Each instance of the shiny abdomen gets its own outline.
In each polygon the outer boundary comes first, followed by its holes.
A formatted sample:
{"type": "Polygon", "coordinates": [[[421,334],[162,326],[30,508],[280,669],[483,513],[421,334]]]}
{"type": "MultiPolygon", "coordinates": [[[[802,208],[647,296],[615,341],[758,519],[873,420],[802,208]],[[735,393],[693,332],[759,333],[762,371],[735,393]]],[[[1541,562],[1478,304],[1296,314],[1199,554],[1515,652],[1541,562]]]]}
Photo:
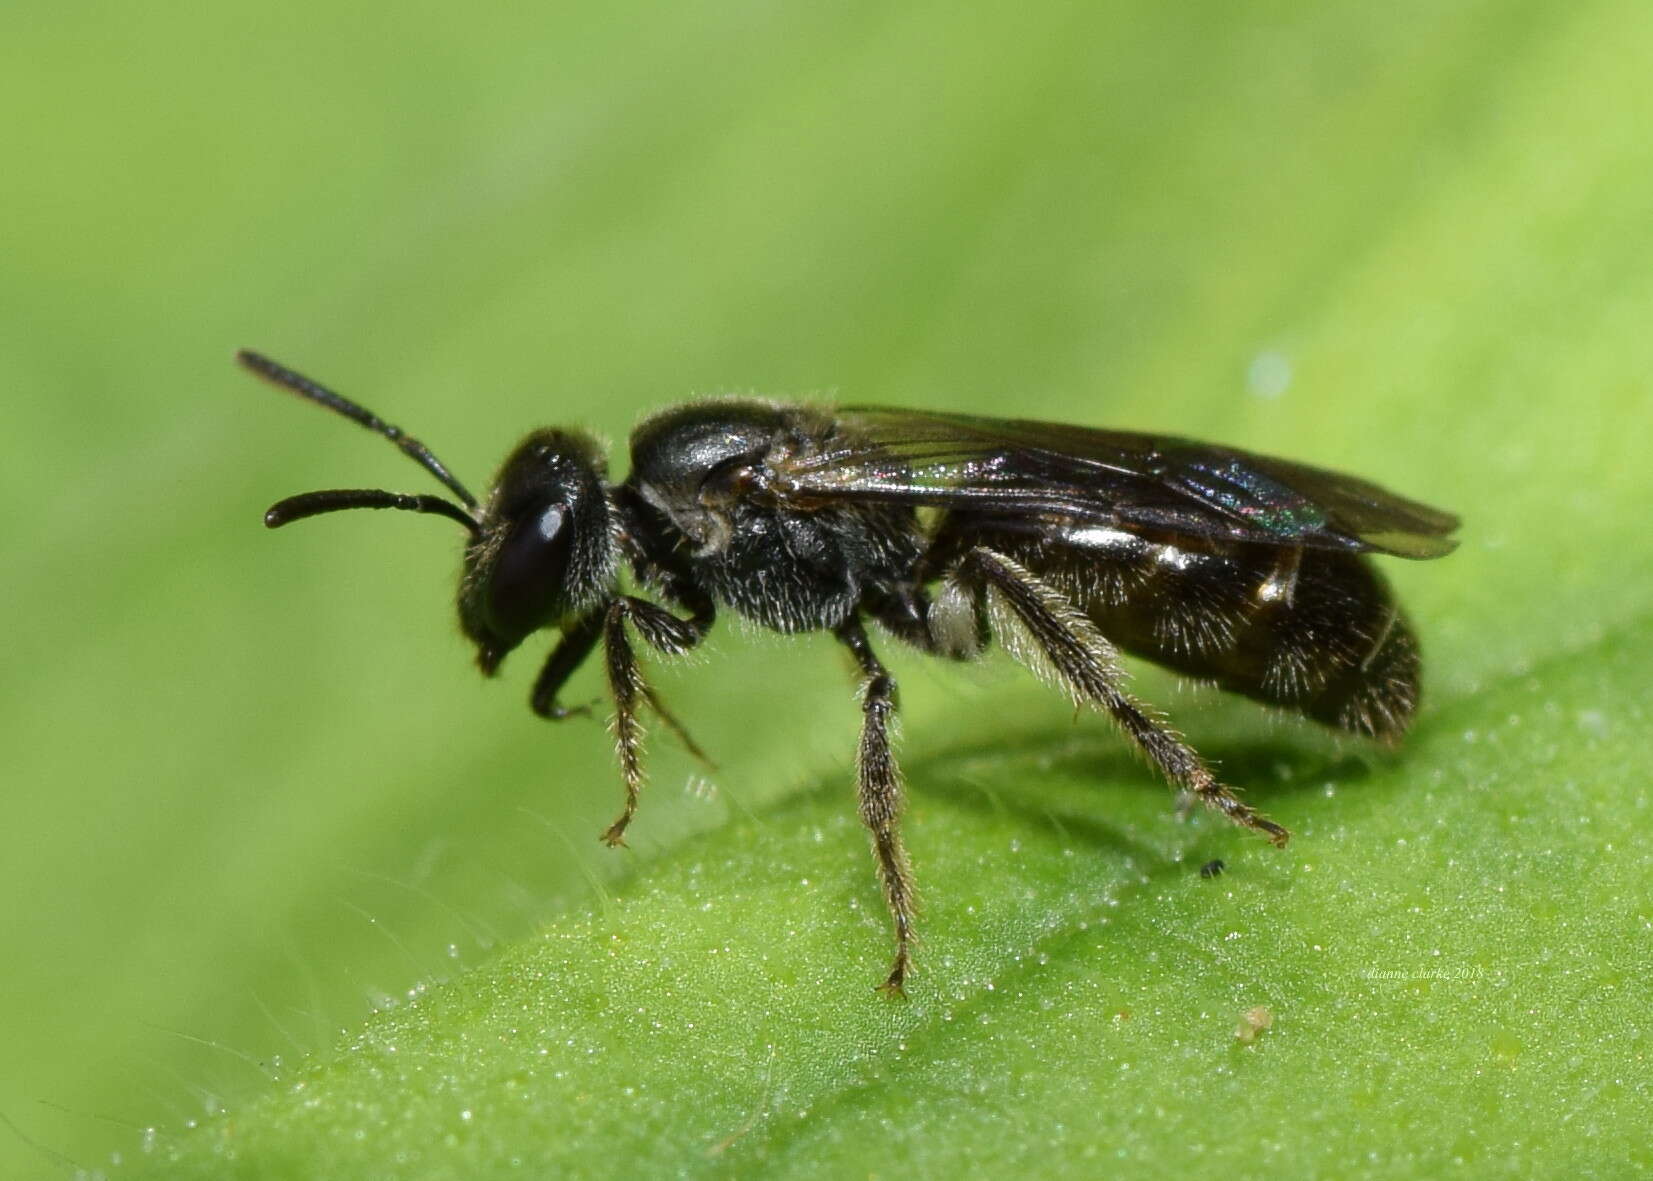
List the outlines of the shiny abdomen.
{"type": "Polygon", "coordinates": [[[1221,688],[1300,713],[1328,725],[1385,740],[1397,739],[1407,728],[1418,701],[1419,656],[1416,638],[1381,576],[1362,554],[1185,539],[1163,542],[1121,530],[1091,527],[1053,528],[1040,535],[993,529],[985,523],[965,528],[956,518],[946,532],[1006,553],[1068,596],[1108,639],[1126,651],[1221,688]]]}

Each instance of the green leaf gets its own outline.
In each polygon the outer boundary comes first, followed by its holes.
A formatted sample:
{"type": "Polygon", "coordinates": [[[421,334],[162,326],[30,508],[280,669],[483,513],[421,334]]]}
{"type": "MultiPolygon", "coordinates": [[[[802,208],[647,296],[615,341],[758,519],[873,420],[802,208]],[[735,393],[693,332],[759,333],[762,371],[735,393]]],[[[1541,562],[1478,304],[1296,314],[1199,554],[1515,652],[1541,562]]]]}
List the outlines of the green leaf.
{"type": "Polygon", "coordinates": [[[492,962],[375,1017],[328,1062],[299,1072],[258,1103],[211,1122],[161,1153],[164,1176],[690,1176],[761,1167],[767,1176],[997,1174],[1130,1164],[1157,1173],[1344,1173],[1354,1161],[1390,1174],[1614,1172],[1650,1163],[1642,1118],[1649,1096],[1642,974],[1653,916],[1646,891],[1647,798],[1600,790],[1642,759],[1653,656],[1653,622],[1642,621],[1438,710],[1403,760],[1308,756],[1284,739],[1231,757],[1230,766],[1299,831],[1280,854],[1206,819],[1178,826],[1116,748],[1083,731],[1038,731],[915,761],[911,839],[928,898],[923,972],[905,1003],[873,995],[887,948],[886,922],[843,783],[836,781],[649,864],[607,907],[569,915],[492,962]],[[1535,1126],[1537,1110],[1576,1112],[1568,1126],[1535,1126]],[[1221,853],[1228,871],[1208,880],[1196,868],[1221,853]],[[1268,1028],[1248,1028],[1248,1013],[1262,1007],[1268,1028]]]}

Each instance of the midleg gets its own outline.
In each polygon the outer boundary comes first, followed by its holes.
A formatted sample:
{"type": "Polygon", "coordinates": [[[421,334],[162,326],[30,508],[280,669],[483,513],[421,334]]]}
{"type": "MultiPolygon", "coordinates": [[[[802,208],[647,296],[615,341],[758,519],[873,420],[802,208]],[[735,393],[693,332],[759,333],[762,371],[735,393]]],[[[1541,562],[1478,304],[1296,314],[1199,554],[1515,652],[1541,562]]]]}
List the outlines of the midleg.
{"type": "Polygon", "coordinates": [[[916,900],[912,872],[898,827],[903,804],[902,782],[890,746],[890,732],[896,704],[896,684],[871,648],[865,629],[859,618],[853,616],[834,630],[837,637],[852,652],[863,678],[863,723],[857,757],[858,802],[861,819],[869,830],[886,901],[894,923],[897,943],[895,958],[881,990],[892,995],[901,995],[911,966],[916,900]]]}
{"type": "Polygon", "coordinates": [[[961,561],[961,571],[969,581],[977,582],[997,597],[1023,627],[1037,652],[1076,700],[1106,710],[1171,784],[1243,826],[1263,832],[1276,846],[1284,846],[1290,834],[1245,803],[1217,779],[1189,744],[1122,689],[1125,677],[1115,649],[1067,599],[1013,559],[984,547],[975,547],[961,561]]]}

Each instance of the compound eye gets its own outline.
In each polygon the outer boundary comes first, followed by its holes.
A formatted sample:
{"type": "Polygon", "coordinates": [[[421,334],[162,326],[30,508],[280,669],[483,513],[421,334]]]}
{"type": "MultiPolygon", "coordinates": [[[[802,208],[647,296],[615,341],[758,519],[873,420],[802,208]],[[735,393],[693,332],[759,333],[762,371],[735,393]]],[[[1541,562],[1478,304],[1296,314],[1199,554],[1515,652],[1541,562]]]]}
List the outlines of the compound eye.
{"type": "Polygon", "coordinates": [[[566,583],[572,531],[571,507],[555,502],[514,524],[502,545],[490,579],[488,602],[494,628],[504,636],[522,636],[554,621],[566,597],[566,583]]]}
{"type": "Polygon", "coordinates": [[[536,529],[541,540],[548,543],[556,540],[562,531],[564,522],[567,516],[567,508],[561,504],[552,504],[543,511],[537,522],[536,529]]]}

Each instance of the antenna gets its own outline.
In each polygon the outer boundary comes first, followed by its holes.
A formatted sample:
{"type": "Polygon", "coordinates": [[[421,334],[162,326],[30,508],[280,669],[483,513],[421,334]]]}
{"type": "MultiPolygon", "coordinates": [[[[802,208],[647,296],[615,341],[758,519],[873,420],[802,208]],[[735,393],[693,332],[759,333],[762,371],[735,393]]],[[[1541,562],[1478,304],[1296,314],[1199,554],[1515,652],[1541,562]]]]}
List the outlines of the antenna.
{"type": "MultiPolygon", "coordinates": [[[[235,359],[253,374],[280,388],[334,411],[392,442],[405,454],[416,461],[459,498],[467,509],[475,510],[478,502],[465,487],[425,445],[368,410],[318,383],[251,350],[241,349],[235,359]]],[[[312,507],[309,511],[286,516],[280,523],[336,508],[363,507],[409,508],[415,511],[436,512],[451,516],[443,510],[396,502],[397,494],[383,493],[391,501],[336,503],[330,508],[312,507]]],[[[337,495],[342,493],[315,493],[310,496],[337,495]]],[[[423,502],[435,498],[416,498],[423,502]]],[[[362,492],[347,494],[360,497],[362,492]]]]}
{"type": "Polygon", "coordinates": [[[476,520],[461,507],[439,496],[401,493],[370,489],[313,491],[282,499],[265,512],[264,525],[273,529],[307,517],[345,509],[364,508],[405,510],[448,517],[465,526],[474,539],[481,539],[481,530],[476,520]]]}

